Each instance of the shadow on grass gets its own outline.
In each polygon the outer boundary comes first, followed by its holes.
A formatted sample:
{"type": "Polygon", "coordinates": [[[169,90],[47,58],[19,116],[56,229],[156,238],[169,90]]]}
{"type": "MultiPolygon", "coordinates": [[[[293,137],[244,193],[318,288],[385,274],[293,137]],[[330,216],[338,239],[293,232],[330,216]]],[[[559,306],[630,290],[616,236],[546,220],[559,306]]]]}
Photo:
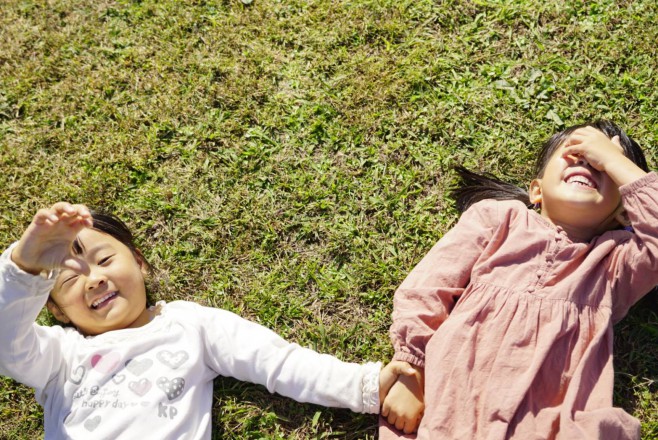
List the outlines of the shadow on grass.
{"type": "Polygon", "coordinates": [[[300,403],[276,394],[270,394],[265,387],[244,382],[232,378],[218,377],[214,383],[214,400],[212,418],[213,439],[264,439],[275,438],[298,439],[313,439],[336,438],[349,440],[374,439],[377,431],[377,417],[373,415],[358,414],[346,409],[327,408],[317,405],[300,403]]]}
{"type": "Polygon", "coordinates": [[[614,354],[615,358],[615,390],[614,394],[615,404],[642,420],[642,439],[658,439],[658,408],[655,403],[658,399],[658,288],[654,291],[633,307],[625,319],[620,322],[615,328],[614,354]]]}
{"type": "MultiPolygon", "coordinates": [[[[264,387],[243,382],[230,378],[219,377],[215,382],[213,413],[213,439],[310,438],[372,439],[376,437],[376,416],[356,414],[344,409],[331,409],[309,404],[302,404],[281,396],[270,394],[264,387]]],[[[658,289],[646,297],[631,310],[626,318],[615,327],[615,405],[642,419],[642,439],[658,439],[658,410],[655,406],[658,394],[658,289]]]]}

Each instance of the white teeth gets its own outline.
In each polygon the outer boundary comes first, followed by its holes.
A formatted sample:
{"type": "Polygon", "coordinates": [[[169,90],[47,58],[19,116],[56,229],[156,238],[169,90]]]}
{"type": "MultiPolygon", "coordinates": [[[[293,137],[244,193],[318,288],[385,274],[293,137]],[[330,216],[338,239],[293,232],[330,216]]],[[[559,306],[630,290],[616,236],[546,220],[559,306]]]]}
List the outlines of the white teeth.
{"type": "Polygon", "coordinates": [[[102,303],[107,300],[116,295],[116,292],[110,292],[92,303],[91,307],[95,309],[96,308],[102,303]]]}
{"type": "Polygon", "coordinates": [[[593,181],[582,175],[575,175],[573,176],[572,176],[567,179],[567,183],[575,183],[586,186],[588,187],[595,188],[595,185],[593,181]]]}

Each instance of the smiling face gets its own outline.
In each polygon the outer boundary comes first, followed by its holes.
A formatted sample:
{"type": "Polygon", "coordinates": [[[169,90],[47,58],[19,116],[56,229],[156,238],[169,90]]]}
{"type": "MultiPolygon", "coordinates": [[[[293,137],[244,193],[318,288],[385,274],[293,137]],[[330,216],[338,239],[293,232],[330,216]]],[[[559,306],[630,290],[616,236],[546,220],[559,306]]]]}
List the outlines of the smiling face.
{"type": "Polygon", "coordinates": [[[618,226],[616,216],[620,213],[621,205],[621,197],[617,186],[608,175],[591,167],[583,158],[563,155],[563,149],[568,140],[553,153],[548,161],[541,176],[532,182],[530,188],[530,198],[532,203],[541,203],[541,215],[557,225],[573,229],[589,230],[595,234],[618,226]]]}
{"type": "Polygon", "coordinates": [[[80,246],[80,251],[76,257],[81,264],[82,270],[76,271],[65,269],[58,276],[47,307],[59,321],[74,324],[80,332],[86,335],[96,335],[112,330],[142,326],[149,321],[149,313],[146,307],[146,292],[144,280],[146,269],[142,259],[114,237],[94,229],[84,229],[78,234],[77,241],[80,246]]]}

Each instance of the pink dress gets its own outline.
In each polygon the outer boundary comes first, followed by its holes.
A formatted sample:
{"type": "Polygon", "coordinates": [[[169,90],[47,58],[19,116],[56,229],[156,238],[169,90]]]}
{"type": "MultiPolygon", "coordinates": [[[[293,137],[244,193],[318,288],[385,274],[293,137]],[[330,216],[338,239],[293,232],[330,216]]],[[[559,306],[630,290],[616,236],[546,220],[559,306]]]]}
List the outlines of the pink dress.
{"type": "MultiPolygon", "coordinates": [[[[396,292],[391,333],[396,358],[425,368],[425,412],[417,435],[407,437],[428,440],[457,439],[564,439],[640,439],[640,423],[621,409],[612,407],[613,385],[613,324],[625,316],[629,308],[658,282],[658,176],[652,173],[619,189],[635,233],[622,230],[609,231],[586,242],[573,242],[564,232],[518,201],[482,201],[472,206],[411,272],[396,292]]],[[[404,437],[382,421],[379,439],[404,437]]]]}

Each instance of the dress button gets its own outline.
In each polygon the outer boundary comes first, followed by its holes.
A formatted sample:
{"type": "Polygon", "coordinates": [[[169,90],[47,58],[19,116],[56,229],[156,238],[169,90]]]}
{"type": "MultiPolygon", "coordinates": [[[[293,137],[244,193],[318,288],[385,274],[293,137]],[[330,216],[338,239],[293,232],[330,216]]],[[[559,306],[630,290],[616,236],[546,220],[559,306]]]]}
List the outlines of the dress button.
{"type": "Polygon", "coordinates": [[[538,278],[540,277],[545,273],[541,270],[537,270],[536,273],[536,274],[538,278]]]}
{"type": "Polygon", "coordinates": [[[529,286],[527,290],[530,294],[531,293],[535,291],[535,287],[531,286],[530,287],[529,286]]]}

